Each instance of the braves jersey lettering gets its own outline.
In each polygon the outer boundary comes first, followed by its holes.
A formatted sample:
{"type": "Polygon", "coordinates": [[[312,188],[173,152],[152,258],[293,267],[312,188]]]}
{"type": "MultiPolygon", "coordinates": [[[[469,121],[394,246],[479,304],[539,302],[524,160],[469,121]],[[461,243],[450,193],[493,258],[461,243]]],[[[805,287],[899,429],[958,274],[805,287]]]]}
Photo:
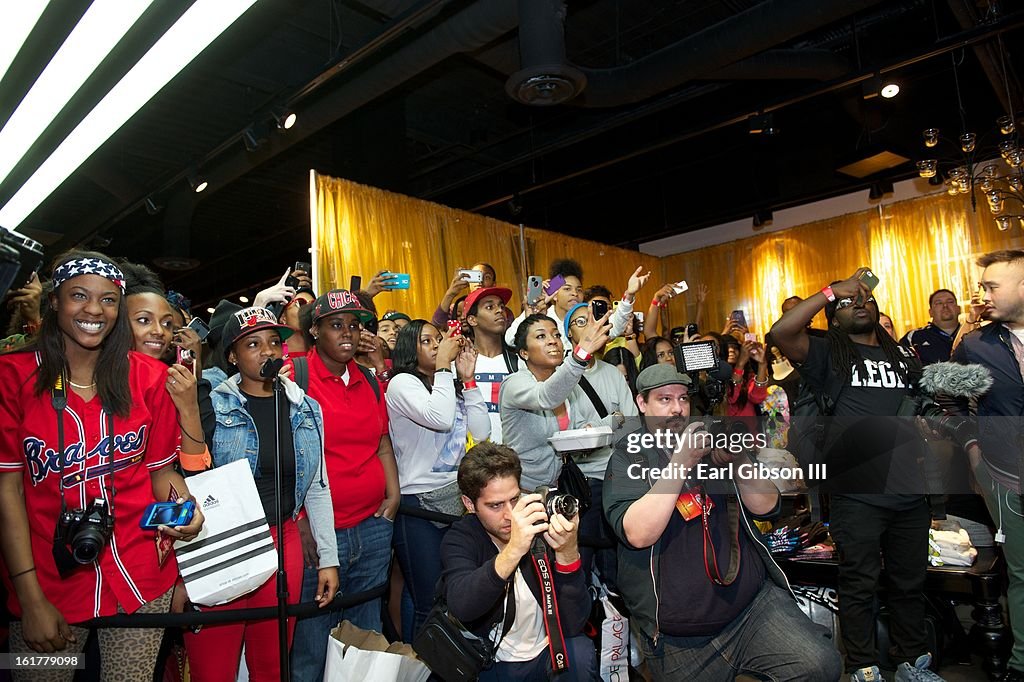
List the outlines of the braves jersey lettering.
{"type": "Polygon", "coordinates": [[[860,376],[860,365],[854,364],[851,375],[851,387],[863,387],[893,389],[894,388],[905,389],[905,385],[899,374],[894,370],[888,361],[876,361],[864,359],[865,378],[860,376]]]}
{"type": "MultiPolygon", "coordinates": [[[[89,451],[83,453],[82,443],[72,443],[66,447],[62,458],[58,456],[55,448],[48,447],[45,441],[35,437],[26,437],[23,442],[24,452],[33,486],[38,485],[51,473],[59,473],[73,466],[82,464],[94,457],[107,462],[102,466],[87,467],[84,477],[81,471],[69,474],[64,479],[64,486],[74,485],[110,473],[111,469],[108,458],[109,437],[104,437],[89,451]]],[[[113,448],[115,456],[119,453],[128,456],[115,462],[114,471],[120,470],[141,461],[145,449],[147,425],[142,425],[137,431],[113,435],[113,448]]]]}

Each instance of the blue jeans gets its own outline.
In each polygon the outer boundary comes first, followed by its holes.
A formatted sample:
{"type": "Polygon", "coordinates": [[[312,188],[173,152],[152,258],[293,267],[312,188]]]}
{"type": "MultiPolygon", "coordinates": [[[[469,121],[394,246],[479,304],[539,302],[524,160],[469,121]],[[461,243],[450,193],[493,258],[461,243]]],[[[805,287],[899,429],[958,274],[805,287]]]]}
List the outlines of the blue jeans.
{"type": "MultiPolygon", "coordinates": [[[[360,592],[379,586],[387,580],[390,563],[393,523],[382,517],[371,516],[353,527],[345,529],[336,529],[340,576],[339,593],[344,594],[360,592]]],[[[379,598],[352,607],[298,620],[293,641],[291,670],[293,682],[305,682],[323,679],[328,642],[331,630],[344,619],[363,629],[380,631],[382,627],[381,602],[379,598]]],[[[303,602],[313,601],[318,583],[318,569],[307,567],[304,572],[301,597],[303,602]]]]}
{"type": "MultiPolygon", "coordinates": [[[[497,662],[490,668],[482,672],[479,678],[480,682],[503,682],[547,680],[551,671],[551,657],[546,647],[536,658],[525,662],[497,662]]],[[[555,678],[560,682],[588,682],[598,679],[596,648],[594,642],[584,635],[567,638],[565,642],[569,665],[568,670],[555,678]]]]}
{"type": "MultiPolygon", "coordinates": [[[[414,610],[413,622],[408,622],[403,616],[402,633],[404,641],[411,643],[428,616],[433,604],[436,587],[441,575],[441,560],[440,545],[446,529],[439,529],[429,521],[400,513],[396,520],[394,543],[395,554],[403,574],[406,589],[412,599],[414,610]]],[[[418,498],[414,495],[401,495],[401,505],[420,507],[418,498]]]]}
{"type": "Polygon", "coordinates": [[[671,680],[732,681],[740,673],[775,681],[783,680],[835,682],[842,673],[842,662],[825,629],[814,623],[802,613],[793,598],[784,590],[767,579],[750,606],[718,634],[711,636],[690,637],[661,635],[656,644],[643,633],[638,639],[653,680],[671,680]]]}

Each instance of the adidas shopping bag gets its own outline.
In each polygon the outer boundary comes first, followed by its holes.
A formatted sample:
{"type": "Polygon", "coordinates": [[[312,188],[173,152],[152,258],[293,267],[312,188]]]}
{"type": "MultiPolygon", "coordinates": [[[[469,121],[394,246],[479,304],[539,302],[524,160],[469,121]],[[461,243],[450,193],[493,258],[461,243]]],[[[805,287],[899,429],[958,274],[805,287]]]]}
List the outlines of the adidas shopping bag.
{"type": "Polygon", "coordinates": [[[200,534],[191,542],[175,542],[175,552],[179,570],[184,581],[189,599],[198,605],[215,606],[228,602],[259,588],[277,571],[276,551],[249,464],[244,458],[188,478],[188,487],[205,517],[205,524],[200,534]]]}

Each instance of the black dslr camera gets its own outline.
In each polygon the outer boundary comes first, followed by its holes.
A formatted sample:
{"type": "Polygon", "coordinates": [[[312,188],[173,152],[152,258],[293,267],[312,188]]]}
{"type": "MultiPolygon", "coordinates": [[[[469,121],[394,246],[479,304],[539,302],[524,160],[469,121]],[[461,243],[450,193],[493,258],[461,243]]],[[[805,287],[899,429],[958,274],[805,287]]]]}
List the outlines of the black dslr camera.
{"type": "Polygon", "coordinates": [[[535,491],[541,495],[541,502],[544,504],[546,513],[549,518],[556,514],[560,514],[567,519],[571,519],[579,513],[580,509],[579,502],[577,498],[571,495],[558,493],[557,489],[546,486],[541,486],[535,491]]]}
{"type": "Polygon", "coordinates": [[[96,561],[100,553],[112,534],[114,521],[105,500],[97,497],[87,508],[65,511],[59,516],[56,536],[63,545],[70,547],[72,558],[79,564],[88,564],[96,561]]]}

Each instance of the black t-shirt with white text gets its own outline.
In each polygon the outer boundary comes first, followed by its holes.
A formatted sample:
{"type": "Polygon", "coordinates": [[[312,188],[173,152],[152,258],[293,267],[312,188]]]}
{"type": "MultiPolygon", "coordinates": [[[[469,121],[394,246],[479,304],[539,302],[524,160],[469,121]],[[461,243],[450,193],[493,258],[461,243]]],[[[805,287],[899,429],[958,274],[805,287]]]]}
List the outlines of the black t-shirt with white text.
{"type": "MultiPolygon", "coordinates": [[[[910,391],[907,383],[896,370],[880,346],[854,344],[863,362],[853,362],[848,380],[839,393],[826,442],[826,462],[828,466],[828,490],[833,494],[839,494],[889,509],[906,509],[918,504],[925,489],[919,460],[923,454],[923,442],[910,418],[896,418],[904,398],[910,391]]],[[[814,389],[835,396],[834,385],[840,379],[833,371],[828,340],[811,337],[807,358],[800,368],[801,377],[814,389]]],[[[904,373],[916,359],[910,350],[898,347],[905,360],[900,362],[904,373]]]]}

